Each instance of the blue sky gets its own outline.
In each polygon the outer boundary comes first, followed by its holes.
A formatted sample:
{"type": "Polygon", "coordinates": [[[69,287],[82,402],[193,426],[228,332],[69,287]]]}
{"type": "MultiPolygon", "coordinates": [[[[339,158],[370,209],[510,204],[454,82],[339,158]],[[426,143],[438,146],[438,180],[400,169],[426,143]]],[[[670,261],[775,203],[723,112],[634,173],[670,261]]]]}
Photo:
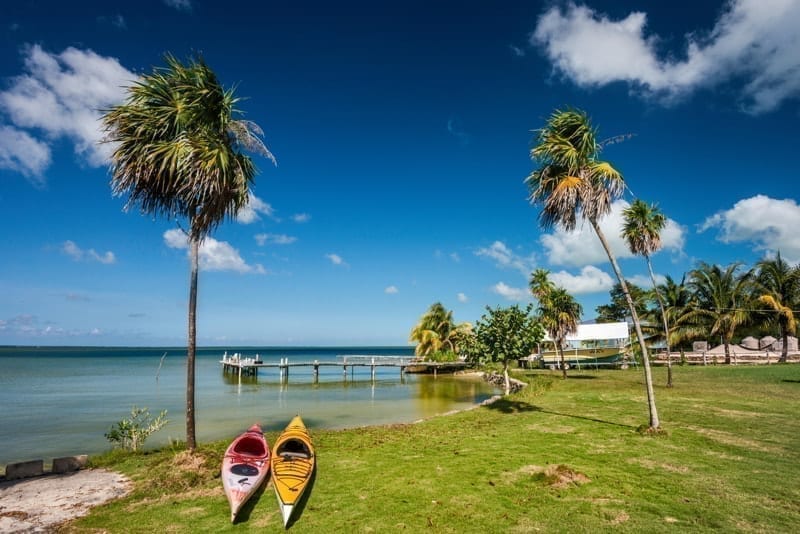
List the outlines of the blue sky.
{"type": "Polygon", "coordinates": [[[198,312],[198,343],[205,345],[403,345],[413,324],[432,302],[441,301],[461,321],[476,321],[486,307],[531,301],[526,289],[529,271],[543,266],[582,302],[586,320],[608,299],[614,274],[589,227],[572,233],[540,230],[523,181],[534,167],[529,157],[533,133],[556,107],[571,106],[587,110],[604,138],[627,133],[634,137],[605,149],[603,156],[622,171],[630,190],[604,223],[626,277],[646,286],[646,264],[628,254],[618,236],[619,211],[636,196],[658,205],[670,219],[662,250],[652,258],[657,275],[679,278],[701,261],[723,264],[741,260],[747,266],[778,250],[791,262],[800,262],[798,172],[792,160],[800,140],[800,3],[796,0],[749,0],[664,3],[627,1],[549,2],[305,2],[277,3],[152,0],[134,3],[22,1],[4,7],[0,19],[0,224],[3,252],[0,264],[0,344],[184,345],[189,265],[177,223],[123,211],[124,200],[111,196],[106,145],[99,145],[98,111],[122,101],[125,85],[162,62],[166,51],[183,58],[199,51],[227,86],[236,85],[247,118],[261,125],[279,166],[262,159],[249,210],[223,226],[203,245],[198,312]]]}

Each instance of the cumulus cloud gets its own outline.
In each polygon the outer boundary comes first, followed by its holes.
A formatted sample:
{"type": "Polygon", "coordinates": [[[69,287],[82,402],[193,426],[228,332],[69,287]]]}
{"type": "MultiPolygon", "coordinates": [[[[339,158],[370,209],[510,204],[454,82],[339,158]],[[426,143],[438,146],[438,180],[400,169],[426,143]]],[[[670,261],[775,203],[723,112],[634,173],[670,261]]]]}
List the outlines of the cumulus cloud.
{"type": "Polygon", "coordinates": [[[529,276],[535,265],[535,261],[533,256],[527,257],[523,257],[516,254],[501,241],[496,241],[488,247],[479,249],[474,253],[480,257],[485,257],[494,260],[496,265],[501,268],[508,268],[515,269],[521,272],[525,277],[529,276]]]}
{"type": "Polygon", "coordinates": [[[461,303],[465,303],[469,300],[466,294],[462,292],[459,292],[457,295],[457,300],[461,303]]]}
{"type": "MultiPolygon", "coordinates": [[[[552,233],[542,235],[539,240],[546,252],[548,262],[553,265],[563,265],[579,267],[592,264],[608,262],[608,258],[590,224],[587,222],[572,231],[568,231],[558,228],[552,233]]],[[[617,258],[627,258],[633,256],[621,234],[624,219],[622,211],[630,205],[627,201],[619,199],[614,202],[610,213],[600,221],[600,227],[606,238],[613,252],[617,258]]],[[[685,229],[672,219],[668,219],[665,227],[661,234],[662,248],[677,253],[681,253],[685,243],[685,229]]]]}
{"type": "Polygon", "coordinates": [[[116,259],[114,253],[110,251],[100,254],[93,249],[83,250],[74,242],[70,240],[66,240],[62,245],[61,251],[76,261],[93,261],[105,264],[112,264],[116,262],[116,259]]]}
{"type": "Polygon", "coordinates": [[[22,174],[38,187],[43,186],[45,182],[43,176],[45,169],[49,166],[51,159],[51,151],[47,143],[37,140],[26,132],[10,126],[0,125],[0,168],[8,169],[22,174]]]}
{"type": "Polygon", "coordinates": [[[700,232],[712,229],[718,229],[717,240],[726,243],[750,243],[754,250],[771,252],[780,251],[783,258],[792,263],[800,262],[800,207],[794,199],[774,199],[761,194],[737,202],[732,208],[719,212],[705,220],[700,228],[700,232]]]}
{"type": "Polygon", "coordinates": [[[491,287],[492,292],[499,295],[508,300],[513,301],[523,301],[531,298],[528,288],[516,288],[508,285],[501,281],[491,287]]]}
{"type": "Polygon", "coordinates": [[[387,294],[397,294],[399,291],[397,287],[393,285],[390,285],[384,289],[384,292],[387,294]]]}
{"type": "Polygon", "coordinates": [[[283,234],[262,233],[254,236],[259,246],[264,246],[268,244],[282,245],[286,245],[291,244],[297,241],[296,237],[283,234]]]}
{"type": "Polygon", "coordinates": [[[797,97],[800,90],[800,41],[797,37],[797,22],[800,18],[800,3],[795,0],[732,0],[725,3],[723,11],[711,29],[686,36],[679,54],[659,54],[660,37],[647,31],[647,15],[643,11],[632,12],[622,19],[614,20],[588,7],[570,3],[565,8],[553,7],[542,14],[531,37],[531,43],[541,48],[556,70],[580,86],[593,87],[620,81],[628,83],[644,94],[672,100],[704,87],[712,87],[725,83],[739,84],[738,93],[744,108],[754,114],[775,110],[785,100],[797,97]]]}
{"type": "MultiPolygon", "coordinates": [[[[219,241],[208,236],[201,243],[199,249],[199,266],[202,271],[232,271],[244,273],[266,274],[266,271],[262,265],[258,264],[253,265],[247,264],[236,249],[226,242],[219,241]]],[[[188,238],[182,230],[172,229],[165,232],[163,236],[164,242],[168,247],[178,249],[189,249],[188,238]]]]}
{"type": "Polygon", "coordinates": [[[101,111],[121,102],[124,98],[125,88],[138,78],[135,74],[121,66],[116,58],[101,56],[92,51],[70,47],[57,54],[47,52],[38,45],[23,48],[24,73],[11,79],[7,89],[0,91],[0,110],[12,125],[2,125],[3,147],[0,151],[0,166],[17,170],[37,182],[43,182],[43,174],[50,161],[49,145],[63,138],[70,140],[81,162],[96,167],[107,163],[112,147],[107,144],[97,144],[102,137],[100,121],[101,111]]]}
{"type": "Polygon", "coordinates": [[[245,206],[241,208],[236,217],[237,222],[244,224],[249,224],[261,219],[258,214],[262,214],[272,219],[277,220],[272,206],[254,195],[250,192],[248,202],[245,206]]]}
{"type": "Polygon", "coordinates": [[[293,222],[300,223],[304,223],[308,222],[311,218],[311,215],[307,213],[297,213],[299,214],[295,214],[290,217],[293,222]]]}
{"type": "MultiPolygon", "coordinates": [[[[642,288],[647,289],[652,288],[652,281],[649,274],[641,274],[628,277],[626,275],[626,280],[631,283],[642,288]]],[[[666,277],[657,273],[655,275],[656,283],[659,285],[666,283],[666,277]]]]}
{"type": "Polygon", "coordinates": [[[333,265],[337,265],[346,266],[347,264],[340,255],[334,253],[330,253],[325,255],[325,256],[333,265]]]}
{"type": "Polygon", "coordinates": [[[587,265],[581,269],[579,274],[574,275],[566,271],[555,272],[550,274],[550,278],[555,285],[565,288],[570,294],[575,295],[602,292],[607,292],[612,288],[613,284],[611,276],[596,267],[591,265],[587,265]]]}

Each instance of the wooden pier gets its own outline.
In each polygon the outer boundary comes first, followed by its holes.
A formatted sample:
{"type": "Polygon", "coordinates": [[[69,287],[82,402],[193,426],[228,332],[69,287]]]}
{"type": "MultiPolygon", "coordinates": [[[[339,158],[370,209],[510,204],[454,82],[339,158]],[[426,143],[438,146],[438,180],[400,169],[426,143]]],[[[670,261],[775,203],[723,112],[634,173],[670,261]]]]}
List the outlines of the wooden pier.
{"type": "Polygon", "coordinates": [[[375,380],[376,368],[380,367],[395,368],[399,369],[401,378],[407,372],[421,373],[432,372],[435,377],[440,370],[453,371],[467,368],[467,362],[430,362],[418,361],[415,357],[395,356],[344,355],[337,356],[337,361],[321,361],[317,360],[296,362],[290,362],[288,358],[281,358],[278,363],[262,361],[258,355],[254,357],[245,357],[237,353],[230,356],[226,352],[221,361],[223,372],[237,374],[240,379],[244,376],[252,376],[257,377],[260,369],[277,369],[279,373],[279,382],[284,383],[288,382],[290,368],[309,367],[313,369],[313,382],[318,384],[320,367],[338,367],[342,368],[343,381],[347,381],[348,369],[353,377],[355,368],[369,368],[371,380],[375,380]]]}

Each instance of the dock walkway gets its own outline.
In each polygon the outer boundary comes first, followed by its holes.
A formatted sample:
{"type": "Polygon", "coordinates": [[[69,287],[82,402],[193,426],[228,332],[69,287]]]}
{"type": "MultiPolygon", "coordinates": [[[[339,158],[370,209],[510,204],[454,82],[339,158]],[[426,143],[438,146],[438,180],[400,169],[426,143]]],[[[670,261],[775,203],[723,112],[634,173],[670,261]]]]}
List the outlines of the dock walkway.
{"type": "Polygon", "coordinates": [[[401,377],[412,368],[414,372],[432,372],[435,377],[440,370],[452,371],[467,368],[467,362],[432,362],[418,361],[414,356],[382,356],[360,355],[338,355],[336,361],[317,360],[309,361],[290,362],[288,358],[281,358],[279,362],[263,362],[258,355],[254,357],[243,357],[239,352],[229,356],[226,352],[220,362],[223,368],[223,373],[233,373],[239,376],[258,376],[259,369],[277,369],[279,373],[279,378],[282,383],[288,381],[289,369],[295,367],[313,367],[313,379],[316,384],[319,380],[319,367],[341,367],[343,371],[343,377],[346,382],[348,369],[351,371],[351,378],[356,367],[370,368],[371,381],[375,380],[376,368],[380,367],[395,368],[399,369],[401,377]]]}

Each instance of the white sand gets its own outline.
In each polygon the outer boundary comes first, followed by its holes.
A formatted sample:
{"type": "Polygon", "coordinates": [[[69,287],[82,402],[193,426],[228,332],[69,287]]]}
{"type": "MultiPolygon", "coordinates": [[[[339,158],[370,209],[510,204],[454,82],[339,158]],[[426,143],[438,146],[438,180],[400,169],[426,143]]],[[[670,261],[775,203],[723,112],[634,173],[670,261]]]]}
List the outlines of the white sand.
{"type": "Polygon", "coordinates": [[[127,494],[131,488],[129,480],[120,474],[100,469],[89,469],[66,474],[41,476],[33,478],[0,482],[0,532],[9,533],[50,532],[58,524],[87,514],[90,508],[127,494]]]}

